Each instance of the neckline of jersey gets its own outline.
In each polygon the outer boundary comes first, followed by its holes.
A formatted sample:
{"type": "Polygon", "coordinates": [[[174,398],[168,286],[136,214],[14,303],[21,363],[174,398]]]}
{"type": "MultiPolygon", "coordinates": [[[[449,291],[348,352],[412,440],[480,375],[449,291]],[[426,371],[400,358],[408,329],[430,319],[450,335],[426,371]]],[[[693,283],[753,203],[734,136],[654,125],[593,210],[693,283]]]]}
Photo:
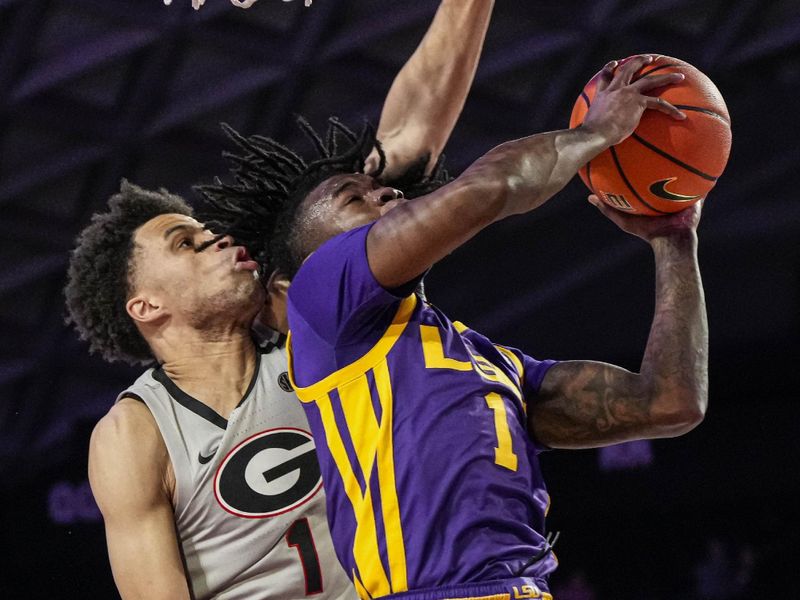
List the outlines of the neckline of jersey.
{"type": "MultiPolygon", "coordinates": [[[[206,404],[190,395],[177,386],[163,370],[162,366],[159,367],[153,371],[153,378],[155,379],[165,387],[172,398],[187,409],[222,429],[227,429],[228,421],[206,404]]],[[[253,375],[246,391],[234,410],[239,409],[251,394],[259,375],[262,351],[256,351],[256,362],[253,375]]]]}

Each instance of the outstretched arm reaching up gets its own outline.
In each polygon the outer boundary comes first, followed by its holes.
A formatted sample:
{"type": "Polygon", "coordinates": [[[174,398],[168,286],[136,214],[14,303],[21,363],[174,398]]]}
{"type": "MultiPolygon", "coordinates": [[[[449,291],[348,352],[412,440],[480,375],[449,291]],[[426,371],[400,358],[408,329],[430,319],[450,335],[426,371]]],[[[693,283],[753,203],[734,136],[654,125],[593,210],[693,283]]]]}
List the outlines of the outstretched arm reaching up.
{"type": "MultiPolygon", "coordinates": [[[[430,26],[420,44],[396,77],[384,103],[377,134],[387,158],[383,179],[390,180],[402,174],[421,157],[429,155],[427,168],[431,169],[441,153],[457,121],[472,83],[482,48],[492,9],[495,0],[442,0],[430,26]]],[[[374,170],[378,162],[377,153],[373,153],[367,161],[366,173],[374,170]]]]}

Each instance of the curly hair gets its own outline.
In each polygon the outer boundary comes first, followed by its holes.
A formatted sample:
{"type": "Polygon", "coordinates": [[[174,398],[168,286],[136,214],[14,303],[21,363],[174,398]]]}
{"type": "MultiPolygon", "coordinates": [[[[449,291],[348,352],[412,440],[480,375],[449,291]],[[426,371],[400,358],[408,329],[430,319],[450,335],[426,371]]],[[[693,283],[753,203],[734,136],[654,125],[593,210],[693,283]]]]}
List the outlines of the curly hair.
{"type": "Polygon", "coordinates": [[[221,127],[242,153],[224,152],[231,165],[232,183],[224,183],[217,177],[212,185],[201,185],[194,187],[207,200],[207,209],[200,215],[214,232],[229,234],[239,243],[245,245],[265,273],[277,270],[292,278],[303,261],[295,226],[299,208],[308,194],[323,181],[337,174],[364,173],[366,159],[375,147],[379,156],[379,168],[369,174],[384,184],[402,189],[408,199],[428,194],[450,180],[441,156],[430,174],[425,173],[430,156],[424,154],[400,176],[390,181],[381,180],[385,164],[385,156],[372,126],[366,121],[358,135],[334,117],[328,118],[328,126],[323,139],[304,118],[298,117],[297,122],[300,129],[311,142],[318,156],[308,161],[294,151],[274,140],[260,135],[244,136],[225,123],[221,127]]]}
{"type": "Polygon", "coordinates": [[[154,360],[151,350],[126,311],[126,302],[130,294],[135,272],[135,249],[134,234],[139,227],[158,215],[172,213],[193,216],[192,208],[180,197],[169,193],[165,190],[149,191],[123,180],[119,192],[109,199],[107,212],[95,213],[90,223],[79,235],[70,257],[67,282],[64,292],[68,314],[65,322],[74,325],[81,339],[89,341],[90,352],[99,354],[109,362],[121,360],[130,364],[146,364],[154,360]]]}

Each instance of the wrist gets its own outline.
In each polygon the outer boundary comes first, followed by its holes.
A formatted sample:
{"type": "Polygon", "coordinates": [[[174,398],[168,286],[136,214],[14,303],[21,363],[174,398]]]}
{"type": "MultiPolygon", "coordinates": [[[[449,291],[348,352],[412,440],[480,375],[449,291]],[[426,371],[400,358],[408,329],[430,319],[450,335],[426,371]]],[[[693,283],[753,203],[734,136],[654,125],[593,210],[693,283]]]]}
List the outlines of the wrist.
{"type": "Polygon", "coordinates": [[[591,153],[591,157],[587,161],[611,147],[613,144],[612,137],[602,130],[594,127],[590,124],[583,123],[573,130],[580,141],[586,144],[591,153]]]}
{"type": "Polygon", "coordinates": [[[680,251],[690,253],[695,253],[698,246],[698,239],[696,231],[691,229],[675,229],[677,230],[667,231],[654,236],[648,240],[655,253],[667,251],[680,251]]]}

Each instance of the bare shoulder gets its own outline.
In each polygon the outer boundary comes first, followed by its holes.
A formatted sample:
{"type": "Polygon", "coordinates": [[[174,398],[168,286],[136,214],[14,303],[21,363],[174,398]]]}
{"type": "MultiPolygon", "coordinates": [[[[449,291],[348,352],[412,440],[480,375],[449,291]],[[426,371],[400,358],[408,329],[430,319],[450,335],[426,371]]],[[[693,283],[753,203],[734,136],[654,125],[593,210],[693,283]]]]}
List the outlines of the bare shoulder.
{"type": "Polygon", "coordinates": [[[124,398],[112,406],[106,415],[102,417],[95,427],[91,436],[89,452],[89,476],[93,491],[104,514],[104,508],[140,500],[150,501],[169,492],[166,484],[170,462],[166,447],[157,425],[150,411],[144,403],[134,398],[124,398]]]}
{"type": "Polygon", "coordinates": [[[113,405],[106,415],[99,420],[93,431],[90,444],[90,460],[95,458],[99,459],[108,454],[113,454],[117,458],[153,458],[160,453],[161,448],[166,453],[166,448],[152,413],[143,402],[131,397],[126,397],[113,405]],[[130,452],[133,456],[124,456],[130,452]]]}

